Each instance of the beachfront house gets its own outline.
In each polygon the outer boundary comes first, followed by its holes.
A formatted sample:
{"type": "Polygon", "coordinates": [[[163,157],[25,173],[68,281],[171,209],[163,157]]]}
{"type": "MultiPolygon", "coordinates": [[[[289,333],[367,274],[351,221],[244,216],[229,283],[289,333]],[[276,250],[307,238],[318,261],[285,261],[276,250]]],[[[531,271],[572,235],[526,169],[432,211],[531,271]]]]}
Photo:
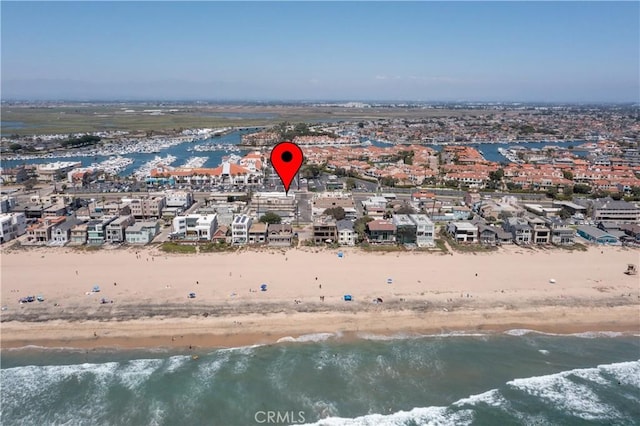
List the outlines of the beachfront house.
{"type": "Polygon", "coordinates": [[[378,244],[394,244],[396,241],[396,226],[391,221],[379,219],[378,220],[374,220],[367,223],[367,239],[369,243],[378,244]]]}
{"type": "Polygon", "coordinates": [[[447,225],[447,232],[456,242],[461,243],[473,243],[477,242],[478,231],[478,227],[472,223],[468,222],[457,222],[452,222],[447,225]]]}
{"type": "Polygon", "coordinates": [[[37,222],[27,227],[27,239],[25,242],[28,244],[42,244],[50,242],[53,227],[62,223],[67,219],[64,215],[59,217],[54,217],[38,219],[37,222]]]}
{"type": "Polygon", "coordinates": [[[503,229],[506,231],[511,233],[513,241],[517,244],[522,245],[530,244],[532,241],[532,229],[530,225],[524,219],[516,217],[509,217],[503,224],[503,229]]]}
{"type": "Polygon", "coordinates": [[[173,217],[172,224],[173,235],[179,238],[189,240],[202,240],[211,241],[218,225],[217,216],[216,214],[191,214],[184,216],[173,217]]]}
{"type": "Polygon", "coordinates": [[[485,245],[497,245],[510,244],[513,242],[511,233],[508,232],[499,227],[490,225],[481,219],[479,220],[474,220],[473,222],[478,228],[478,243],[485,245]]]}
{"type": "Polygon", "coordinates": [[[357,238],[356,234],[354,230],[353,221],[345,219],[336,222],[337,231],[338,235],[338,244],[346,246],[354,246],[357,238]]]}
{"type": "Polygon", "coordinates": [[[315,244],[332,243],[337,242],[337,227],[335,219],[329,216],[320,216],[314,220],[313,227],[313,240],[315,244]]]}
{"type": "Polygon", "coordinates": [[[117,218],[114,216],[106,216],[100,219],[94,219],[87,222],[87,243],[90,245],[100,245],[106,243],[107,226],[117,218]]]}
{"type": "Polygon", "coordinates": [[[292,226],[288,224],[269,224],[268,229],[268,233],[267,240],[269,246],[283,247],[287,247],[291,246],[293,237],[293,233],[292,226]]]}
{"type": "Polygon", "coordinates": [[[434,238],[435,232],[435,228],[434,224],[429,217],[425,214],[411,214],[410,217],[412,221],[416,224],[416,243],[418,247],[431,247],[435,246],[435,242],[434,238]]]}
{"type": "Polygon", "coordinates": [[[231,239],[230,230],[228,226],[224,225],[219,225],[214,234],[212,238],[212,241],[216,243],[231,243],[231,239]]]}
{"type": "Polygon", "coordinates": [[[87,241],[87,231],[88,227],[86,223],[81,223],[72,227],[70,231],[70,239],[69,243],[73,245],[84,245],[87,241]]]}
{"type": "Polygon", "coordinates": [[[248,240],[249,244],[264,244],[267,239],[267,224],[259,222],[253,222],[250,227],[248,233],[248,240]]]}
{"type": "Polygon", "coordinates": [[[160,226],[158,221],[145,221],[143,222],[137,222],[127,227],[125,231],[125,236],[127,244],[147,244],[151,242],[160,231],[160,226]]]}
{"type": "Polygon", "coordinates": [[[536,217],[527,217],[526,220],[528,224],[531,228],[531,242],[537,244],[549,244],[551,241],[551,230],[547,227],[545,222],[542,218],[536,217]]]}
{"type": "Polygon", "coordinates": [[[0,214],[0,244],[14,239],[22,235],[26,232],[26,218],[24,213],[14,213],[6,214],[0,214]]]}
{"type": "Polygon", "coordinates": [[[394,214],[391,222],[395,225],[396,229],[396,242],[400,244],[405,244],[416,245],[417,230],[417,226],[416,225],[407,214],[394,214]]]}
{"type": "Polygon", "coordinates": [[[620,245],[619,239],[615,236],[602,230],[592,226],[586,225],[580,225],[577,229],[577,234],[586,240],[595,244],[610,245],[620,245]]]}
{"type": "Polygon", "coordinates": [[[84,222],[74,217],[68,217],[65,221],[54,226],[53,226],[51,234],[51,244],[56,245],[65,245],[71,241],[71,229],[77,225],[84,222]]]}
{"type": "Polygon", "coordinates": [[[249,240],[249,230],[251,226],[253,221],[250,217],[245,214],[241,214],[235,216],[231,225],[232,231],[232,244],[246,244],[249,240]]]}
{"type": "Polygon", "coordinates": [[[121,243],[125,241],[125,231],[127,227],[132,225],[135,223],[135,219],[132,214],[125,216],[120,216],[108,224],[106,230],[106,241],[110,243],[121,243]]]}
{"type": "Polygon", "coordinates": [[[563,221],[557,217],[550,218],[545,219],[546,224],[549,228],[551,233],[551,243],[555,245],[560,245],[565,246],[574,245],[575,243],[576,230],[570,227],[563,221]]]}

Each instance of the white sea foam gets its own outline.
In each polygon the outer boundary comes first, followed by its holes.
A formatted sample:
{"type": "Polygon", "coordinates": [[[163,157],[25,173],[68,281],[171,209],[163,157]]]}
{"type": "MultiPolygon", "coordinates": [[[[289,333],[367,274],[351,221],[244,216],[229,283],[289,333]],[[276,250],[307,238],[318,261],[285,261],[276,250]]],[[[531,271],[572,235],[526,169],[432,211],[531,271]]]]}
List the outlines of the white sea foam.
{"type": "Polygon", "coordinates": [[[495,407],[503,407],[509,403],[502,397],[498,389],[494,389],[480,394],[472,395],[466,398],[461,399],[453,403],[452,405],[457,407],[461,407],[467,405],[475,406],[480,403],[483,403],[495,407]]]}
{"type": "Polygon", "coordinates": [[[542,349],[537,350],[542,354],[545,355],[549,355],[550,352],[548,350],[542,349]]]}
{"type": "Polygon", "coordinates": [[[614,408],[601,401],[590,388],[590,384],[606,385],[612,383],[601,374],[608,373],[619,379],[627,378],[629,384],[640,388],[640,379],[636,379],[640,374],[640,361],[599,366],[596,368],[576,369],[550,375],[511,380],[507,385],[541,399],[574,415],[587,420],[609,420],[622,417],[614,408]],[[576,377],[581,379],[587,383],[581,383],[573,378],[576,377]],[[635,374],[635,378],[629,379],[629,374],[635,374]]]}
{"type": "Polygon", "coordinates": [[[577,333],[564,334],[543,332],[541,331],[529,329],[512,329],[504,332],[504,334],[515,336],[521,336],[529,334],[535,334],[551,336],[568,336],[593,339],[591,338],[612,337],[618,337],[623,336],[626,334],[621,332],[607,331],[593,331],[577,333]]]}
{"type": "Polygon", "coordinates": [[[307,334],[296,337],[288,336],[278,339],[276,343],[295,343],[312,342],[316,342],[325,341],[329,339],[339,337],[339,335],[335,333],[316,333],[312,334],[307,334]]]}
{"type": "Polygon", "coordinates": [[[389,335],[385,335],[370,333],[358,333],[357,337],[365,340],[380,341],[403,340],[430,338],[437,337],[435,338],[450,337],[484,337],[488,335],[484,333],[476,333],[461,331],[452,331],[452,332],[433,334],[409,334],[401,333],[389,335]]]}
{"type": "Polygon", "coordinates": [[[449,426],[468,425],[472,423],[472,413],[470,410],[452,411],[444,407],[428,407],[424,408],[415,408],[409,411],[400,411],[387,415],[375,414],[371,414],[351,419],[349,418],[332,417],[321,420],[312,424],[319,426],[394,426],[410,424],[449,426]]]}

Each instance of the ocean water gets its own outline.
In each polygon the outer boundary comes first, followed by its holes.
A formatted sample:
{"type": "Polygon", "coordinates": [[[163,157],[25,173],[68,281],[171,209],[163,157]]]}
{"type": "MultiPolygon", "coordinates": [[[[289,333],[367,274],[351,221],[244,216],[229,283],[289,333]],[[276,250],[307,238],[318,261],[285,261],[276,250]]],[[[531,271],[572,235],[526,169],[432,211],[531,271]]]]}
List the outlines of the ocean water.
{"type": "Polygon", "coordinates": [[[212,350],[194,350],[200,357],[195,361],[188,352],[142,351],[80,351],[32,348],[2,351],[0,421],[4,425],[224,425],[295,424],[340,425],[640,425],[640,337],[615,333],[586,333],[575,335],[550,335],[519,330],[499,334],[461,334],[389,337],[366,335],[347,340],[329,333],[285,339],[274,345],[212,350]]]}

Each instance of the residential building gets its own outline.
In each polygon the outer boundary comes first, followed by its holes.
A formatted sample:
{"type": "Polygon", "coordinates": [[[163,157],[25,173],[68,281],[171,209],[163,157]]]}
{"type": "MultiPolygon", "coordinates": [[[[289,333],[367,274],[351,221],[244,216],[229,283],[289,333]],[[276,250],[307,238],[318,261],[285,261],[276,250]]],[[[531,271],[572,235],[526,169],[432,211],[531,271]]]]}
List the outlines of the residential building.
{"type": "Polygon", "coordinates": [[[314,197],[312,207],[312,213],[314,217],[317,216],[322,215],[326,209],[341,207],[347,212],[347,209],[355,211],[353,198],[349,195],[338,192],[339,193],[324,193],[314,197]]]}
{"type": "Polygon", "coordinates": [[[14,197],[6,196],[2,196],[0,199],[0,213],[9,213],[13,208],[16,204],[16,198],[14,197]]]}
{"type": "Polygon", "coordinates": [[[456,242],[473,243],[477,242],[478,231],[478,227],[472,223],[468,222],[452,222],[447,225],[447,232],[456,242]]]}
{"type": "Polygon", "coordinates": [[[126,240],[125,235],[125,229],[129,226],[135,224],[135,219],[132,214],[127,216],[120,216],[118,217],[107,225],[106,233],[106,241],[110,243],[121,243],[126,240]]]}
{"type": "Polygon", "coordinates": [[[382,217],[386,213],[387,199],[383,197],[377,196],[372,196],[367,199],[362,201],[363,211],[364,215],[372,217],[382,217]]]}
{"type": "Polygon", "coordinates": [[[147,197],[131,199],[123,199],[123,202],[128,203],[130,207],[132,215],[136,218],[160,218],[162,215],[162,211],[166,204],[166,198],[163,196],[153,196],[151,197],[147,197]]]}
{"type": "Polygon", "coordinates": [[[417,227],[416,225],[407,214],[393,214],[392,222],[396,228],[396,242],[400,244],[416,244],[417,232],[417,227]]]}
{"type": "Polygon", "coordinates": [[[514,243],[521,245],[522,244],[530,244],[532,241],[532,229],[526,220],[520,218],[514,217],[509,217],[503,224],[504,231],[511,232],[514,243]]]}
{"type": "Polygon", "coordinates": [[[232,229],[232,244],[244,244],[248,243],[249,239],[248,235],[253,219],[243,213],[234,217],[231,227],[232,229]]]}
{"type": "Polygon", "coordinates": [[[620,228],[630,239],[636,243],[640,243],[640,225],[628,224],[623,224],[620,228]]]}
{"type": "Polygon", "coordinates": [[[416,226],[416,243],[418,247],[430,247],[435,246],[435,242],[434,238],[435,234],[435,229],[434,224],[429,218],[426,214],[411,214],[409,216],[416,226]]]}
{"type": "Polygon", "coordinates": [[[619,245],[620,243],[619,239],[615,236],[602,230],[592,226],[588,225],[580,225],[577,229],[577,234],[583,238],[588,241],[596,244],[613,245],[619,245]]]}
{"type": "Polygon", "coordinates": [[[54,226],[53,227],[51,233],[51,244],[56,245],[65,245],[71,241],[71,229],[77,225],[84,222],[74,217],[68,217],[65,221],[54,226]]]}
{"type": "Polygon", "coordinates": [[[525,218],[531,228],[531,242],[535,244],[549,244],[551,241],[551,233],[550,229],[546,226],[546,222],[542,218],[532,217],[525,218]]]}
{"type": "Polygon", "coordinates": [[[248,237],[249,244],[264,244],[267,239],[267,224],[259,222],[253,222],[249,228],[248,237]]]}
{"type": "Polygon", "coordinates": [[[67,217],[61,216],[59,217],[43,218],[38,220],[38,221],[27,228],[27,243],[36,244],[41,244],[48,243],[51,239],[51,233],[53,227],[62,223],[66,220],[67,217]]]}
{"type": "Polygon", "coordinates": [[[24,213],[12,213],[8,214],[4,213],[0,215],[0,244],[14,239],[22,235],[26,232],[26,218],[24,213]]]}
{"type": "Polygon", "coordinates": [[[356,234],[354,230],[354,225],[352,221],[347,219],[343,219],[336,222],[336,226],[338,235],[338,243],[341,245],[350,246],[354,246],[356,242],[356,234]]]}
{"type": "Polygon", "coordinates": [[[125,231],[125,239],[128,244],[147,244],[151,242],[160,231],[160,226],[158,221],[145,221],[143,222],[137,222],[127,227],[125,231]]]}
{"type": "Polygon", "coordinates": [[[604,198],[593,201],[593,217],[594,221],[615,221],[619,223],[640,223],[640,208],[632,203],[620,200],[619,202],[609,197],[604,198]]]}
{"type": "Polygon", "coordinates": [[[67,176],[67,173],[73,169],[82,166],[81,162],[64,162],[60,161],[56,162],[44,164],[38,164],[36,169],[38,177],[38,180],[51,182],[63,179],[67,176]]]}
{"type": "Polygon", "coordinates": [[[169,208],[179,208],[183,211],[189,208],[193,203],[193,193],[189,191],[181,190],[171,190],[165,192],[165,206],[169,208]]]}
{"type": "Polygon", "coordinates": [[[178,216],[173,218],[172,223],[173,235],[183,239],[192,240],[204,240],[211,241],[218,225],[216,214],[190,214],[185,216],[178,216]]]}
{"type": "Polygon", "coordinates": [[[547,225],[551,231],[551,243],[555,245],[574,245],[575,241],[576,231],[559,218],[549,218],[545,220],[547,225]]]}
{"type": "Polygon", "coordinates": [[[258,192],[253,194],[251,204],[255,211],[256,217],[259,218],[267,212],[273,212],[283,218],[294,218],[296,213],[297,204],[293,193],[288,194],[283,192],[258,192]]]}
{"type": "Polygon", "coordinates": [[[370,243],[379,244],[392,244],[396,242],[396,227],[391,221],[378,219],[380,220],[374,220],[367,223],[367,238],[370,243]]]}
{"type": "Polygon", "coordinates": [[[91,245],[100,245],[106,243],[106,233],[107,226],[117,218],[114,216],[106,216],[100,219],[94,219],[87,222],[87,243],[91,245]]]}
{"type": "Polygon", "coordinates": [[[315,219],[313,225],[313,240],[315,244],[329,243],[333,243],[337,242],[337,230],[336,221],[332,217],[326,216],[321,216],[315,219]]]}
{"type": "Polygon", "coordinates": [[[228,226],[224,225],[219,225],[215,232],[213,236],[212,241],[218,243],[231,243],[231,240],[230,229],[228,226]]]}
{"type": "Polygon", "coordinates": [[[87,233],[88,227],[86,223],[82,223],[76,225],[71,228],[70,235],[70,243],[76,245],[84,245],[87,241],[87,233]]]}
{"type": "Polygon", "coordinates": [[[291,225],[287,224],[270,224],[268,227],[268,235],[267,237],[269,246],[287,247],[291,246],[293,235],[293,231],[291,225]]]}

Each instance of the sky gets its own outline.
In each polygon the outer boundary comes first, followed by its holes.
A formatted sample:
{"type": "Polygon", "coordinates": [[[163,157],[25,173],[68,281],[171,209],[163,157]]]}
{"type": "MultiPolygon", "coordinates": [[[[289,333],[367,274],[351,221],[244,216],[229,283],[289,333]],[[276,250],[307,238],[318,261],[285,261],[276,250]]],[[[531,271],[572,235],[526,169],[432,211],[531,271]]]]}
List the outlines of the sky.
{"type": "Polygon", "coordinates": [[[0,2],[1,11],[1,99],[130,100],[358,100],[574,102],[640,102],[640,2],[238,2],[0,2]]]}

